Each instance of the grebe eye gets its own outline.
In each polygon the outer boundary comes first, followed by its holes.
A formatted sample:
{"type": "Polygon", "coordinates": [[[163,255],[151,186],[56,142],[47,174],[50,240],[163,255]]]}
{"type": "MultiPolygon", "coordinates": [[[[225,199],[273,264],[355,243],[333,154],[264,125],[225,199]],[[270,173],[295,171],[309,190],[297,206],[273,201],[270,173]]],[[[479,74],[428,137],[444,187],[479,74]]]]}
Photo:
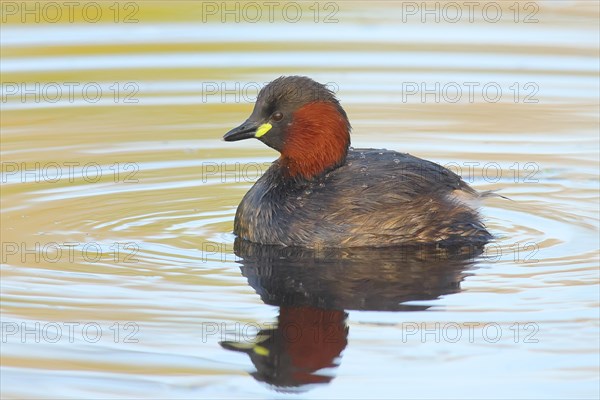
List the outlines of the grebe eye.
{"type": "Polygon", "coordinates": [[[280,112],[276,112],[272,115],[272,119],[275,121],[281,121],[283,118],[283,114],[280,112]]]}

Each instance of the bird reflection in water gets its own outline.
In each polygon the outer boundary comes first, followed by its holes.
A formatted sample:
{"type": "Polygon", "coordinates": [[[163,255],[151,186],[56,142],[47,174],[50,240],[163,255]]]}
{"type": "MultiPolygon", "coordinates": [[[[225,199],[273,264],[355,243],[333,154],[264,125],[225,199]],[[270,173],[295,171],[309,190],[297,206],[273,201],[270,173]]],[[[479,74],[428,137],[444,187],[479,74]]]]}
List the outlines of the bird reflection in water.
{"type": "Polygon", "coordinates": [[[284,391],[301,391],[309,389],[312,385],[328,383],[334,378],[333,369],[339,365],[342,352],[347,344],[348,331],[346,310],[391,311],[424,311],[430,306],[403,304],[412,301],[431,300],[460,291],[460,283],[474,263],[474,258],[481,254],[482,248],[448,248],[426,247],[322,249],[316,250],[300,248],[257,245],[237,238],[233,249],[241,264],[241,272],[266,304],[280,307],[277,324],[271,329],[261,329],[252,342],[224,341],[220,343],[225,349],[247,353],[256,368],[252,377],[284,391]]]}

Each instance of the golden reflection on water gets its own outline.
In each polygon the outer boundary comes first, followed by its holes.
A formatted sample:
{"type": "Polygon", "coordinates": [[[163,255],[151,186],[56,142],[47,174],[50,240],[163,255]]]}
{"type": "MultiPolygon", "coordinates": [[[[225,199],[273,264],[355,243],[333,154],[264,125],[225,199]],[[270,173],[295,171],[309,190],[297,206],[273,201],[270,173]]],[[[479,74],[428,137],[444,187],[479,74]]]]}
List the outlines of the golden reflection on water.
{"type": "MultiPolygon", "coordinates": [[[[306,74],[324,82],[333,82],[353,124],[353,144],[357,147],[384,147],[417,155],[456,168],[480,190],[498,189],[513,201],[493,198],[482,207],[489,229],[498,236],[465,277],[458,271],[460,290],[439,290],[423,297],[423,289],[404,281],[417,295],[416,312],[376,312],[366,307],[338,304],[332,309],[349,313],[341,326],[349,328],[339,370],[326,372],[328,383],[303,394],[316,397],[384,394],[397,385],[397,367],[402,369],[404,394],[440,396],[465,393],[453,371],[464,371],[481,384],[471,385],[469,395],[486,394],[490,376],[501,376],[506,387],[498,396],[520,390],[524,397],[597,396],[598,274],[598,10],[591,2],[565,3],[539,2],[538,23],[526,25],[504,19],[499,23],[423,24],[414,20],[399,25],[401,2],[339,3],[338,24],[313,24],[309,18],[294,24],[221,24],[215,16],[203,24],[201,2],[140,2],[136,24],[24,24],[12,18],[2,25],[2,109],[2,391],[8,397],[48,397],[47,384],[60,397],[137,396],[200,397],[227,393],[234,397],[269,396],[269,391],[246,376],[254,371],[248,359],[218,346],[232,341],[226,334],[205,335],[207,325],[259,324],[283,318],[277,304],[262,301],[235,251],[231,232],[236,204],[276,153],[258,143],[224,144],[219,138],[248,114],[253,94],[205,93],[215,82],[229,90],[261,84],[283,74],[306,74]],[[404,321],[419,323],[480,321],[497,323],[508,333],[515,322],[538,324],[540,341],[536,346],[505,337],[499,343],[407,344],[397,342],[404,321]],[[436,83],[497,82],[505,92],[497,103],[486,101],[478,91],[474,101],[438,102],[432,97],[401,97],[407,83],[425,83],[431,87],[436,83]],[[86,101],[78,90],[74,99],[55,102],[6,95],[7,83],[72,83],[100,83],[104,93],[99,102],[86,101]],[[22,338],[23,327],[51,334],[42,328],[53,321],[64,329],[56,344],[32,333],[22,338]],[[81,330],[90,323],[100,326],[102,338],[94,343],[81,330]],[[512,359],[514,372],[531,383],[526,389],[502,368],[512,359]],[[422,383],[427,373],[452,391],[443,392],[422,383]],[[535,102],[525,102],[527,82],[536,84],[535,102]],[[130,321],[137,327],[132,341],[125,341],[130,321]],[[490,165],[500,167],[501,177],[487,176],[490,165]],[[482,371],[480,353],[486,353],[488,370],[482,371]],[[520,90],[517,102],[510,87],[516,83],[520,90]],[[69,335],[66,323],[79,323],[69,335]],[[557,375],[566,376],[571,383],[554,380],[557,375]],[[118,100],[110,87],[118,82],[118,100]],[[124,90],[130,82],[137,91],[124,90]]],[[[311,308],[306,321],[324,316],[311,308]]],[[[317,286],[326,280],[298,279],[317,286]]],[[[375,292],[367,287],[354,301],[375,292]]],[[[510,14],[508,1],[501,9],[510,14]]]]}

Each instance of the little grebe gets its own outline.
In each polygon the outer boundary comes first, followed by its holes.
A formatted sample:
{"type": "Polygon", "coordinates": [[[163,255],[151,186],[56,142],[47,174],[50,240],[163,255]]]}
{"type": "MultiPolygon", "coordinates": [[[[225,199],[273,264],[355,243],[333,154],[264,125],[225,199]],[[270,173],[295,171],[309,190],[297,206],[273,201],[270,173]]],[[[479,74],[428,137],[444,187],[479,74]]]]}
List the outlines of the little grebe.
{"type": "Polygon", "coordinates": [[[225,134],[224,140],[229,141],[256,138],[279,152],[280,156],[246,194],[238,207],[234,224],[234,233],[243,239],[256,243],[313,248],[322,247],[378,247],[419,244],[462,245],[480,246],[492,239],[476,211],[463,200],[474,200],[482,196],[454,173],[438,164],[403,153],[382,149],[350,149],[350,125],[347,115],[334,94],[325,86],[306,77],[291,76],[277,78],[260,91],[253,112],[243,124],[225,134]]]}

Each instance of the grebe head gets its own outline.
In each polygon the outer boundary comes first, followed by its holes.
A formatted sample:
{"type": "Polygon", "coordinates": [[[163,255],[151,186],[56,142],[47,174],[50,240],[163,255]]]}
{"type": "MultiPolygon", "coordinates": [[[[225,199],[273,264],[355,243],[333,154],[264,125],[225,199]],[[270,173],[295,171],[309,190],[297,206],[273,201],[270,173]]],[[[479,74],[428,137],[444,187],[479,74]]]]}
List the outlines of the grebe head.
{"type": "Polygon", "coordinates": [[[325,86],[307,77],[297,76],[279,77],[260,91],[252,114],[244,123],[228,132],[223,139],[227,141],[234,141],[252,138],[256,138],[281,153],[280,163],[289,177],[301,177],[309,179],[343,164],[350,144],[350,131],[351,127],[346,114],[333,92],[325,86]]]}

